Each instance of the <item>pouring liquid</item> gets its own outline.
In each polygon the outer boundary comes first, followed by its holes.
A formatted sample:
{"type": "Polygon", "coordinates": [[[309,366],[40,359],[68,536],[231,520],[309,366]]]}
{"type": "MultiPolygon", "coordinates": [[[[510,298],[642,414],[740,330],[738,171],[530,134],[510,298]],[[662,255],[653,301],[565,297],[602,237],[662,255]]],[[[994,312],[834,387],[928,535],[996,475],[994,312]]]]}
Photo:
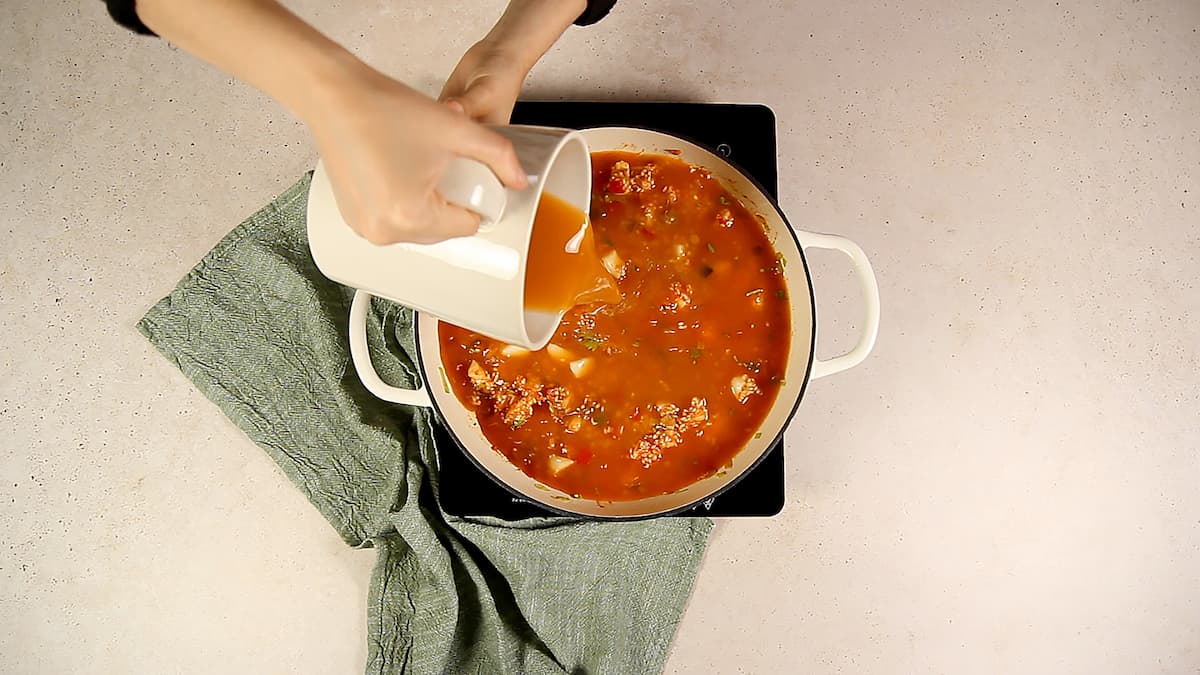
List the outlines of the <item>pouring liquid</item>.
{"type": "Polygon", "coordinates": [[[614,303],[621,301],[621,295],[613,278],[604,266],[596,250],[593,232],[586,214],[565,201],[549,193],[543,193],[536,210],[527,264],[525,284],[525,309],[555,313],[567,310],[578,305],[601,302],[614,303]]]}

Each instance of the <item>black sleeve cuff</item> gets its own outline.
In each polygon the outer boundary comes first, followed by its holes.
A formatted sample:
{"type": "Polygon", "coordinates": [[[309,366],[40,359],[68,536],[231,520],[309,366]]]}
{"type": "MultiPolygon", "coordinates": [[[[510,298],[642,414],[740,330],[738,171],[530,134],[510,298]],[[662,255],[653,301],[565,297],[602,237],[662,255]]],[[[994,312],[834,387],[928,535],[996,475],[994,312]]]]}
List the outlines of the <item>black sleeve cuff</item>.
{"type": "MultiPolygon", "coordinates": [[[[117,23],[140,34],[147,35],[156,35],[140,19],[136,12],[136,0],[104,0],[110,15],[117,23]]],[[[586,10],[574,21],[575,25],[583,26],[594,24],[606,16],[615,5],[616,0],[588,0],[586,10]]]]}
{"type": "Polygon", "coordinates": [[[594,24],[606,16],[611,11],[617,0],[588,0],[586,9],[574,22],[575,25],[582,26],[594,24]]]}
{"type": "Polygon", "coordinates": [[[140,34],[147,35],[156,35],[140,19],[137,15],[135,6],[137,0],[105,0],[109,14],[117,23],[140,34]]]}

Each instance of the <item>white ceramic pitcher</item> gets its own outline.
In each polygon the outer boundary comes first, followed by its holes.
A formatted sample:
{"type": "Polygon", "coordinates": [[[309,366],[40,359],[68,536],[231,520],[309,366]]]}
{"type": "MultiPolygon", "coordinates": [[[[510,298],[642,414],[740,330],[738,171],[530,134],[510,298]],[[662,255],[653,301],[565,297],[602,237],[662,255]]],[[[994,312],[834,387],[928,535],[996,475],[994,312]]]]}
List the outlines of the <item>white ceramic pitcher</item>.
{"type": "Polygon", "coordinates": [[[529,187],[518,191],[505,188],[485,164],[464,158],[453,159],[438,189],[445,199],[481,215],[481,227],[476,235],[430,244],[397,243],[383,246],[372,244],[353,231],[340,214],[324,163],[318,162],[311,183],[307,213],[307,230],[311,252],[320,271],[331,279],[358,290],[355,301],[369,303],[370,296],[381,297],[488,336],[531,349],[541,349],[554,334],[564,312],[528,311],[525,307],[525,279],[527,259],[537,204],[546,190],[587,214],[592,190],[589,147],[580,132],[564,129],[515,125],[494,128],[513,143],[518,158],[529,179],[529,187]]]}

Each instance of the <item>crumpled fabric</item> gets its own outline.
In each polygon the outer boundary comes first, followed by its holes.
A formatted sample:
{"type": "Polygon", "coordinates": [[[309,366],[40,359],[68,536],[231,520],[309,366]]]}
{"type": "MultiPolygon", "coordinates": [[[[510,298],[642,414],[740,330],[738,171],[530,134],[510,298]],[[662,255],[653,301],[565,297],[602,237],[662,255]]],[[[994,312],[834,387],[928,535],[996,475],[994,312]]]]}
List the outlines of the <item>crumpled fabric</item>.
{"type": "MultiPolygon", "coordinates": [[[[628,523],[592,522],[567,518],[543,518],[512,522],[452,517],[439,508],[439,494],[455,486],[440,484],[430,411],[380,402],[363,388],[350,362],[346,327],[352,291],[321,276],[311,257],[304,229],[310,174],[232,231],[139,322],[138,329],[271,458],[351,547],[374,547],[379,553],[369,589],[367,673],[660,673],[704,550],[712,522],[697,518],[668,518],[628,523]]],[[[367,333],[380,376],[399,387],[416,383],[412,311],[394,304],[375,301],[367,333]]]]}

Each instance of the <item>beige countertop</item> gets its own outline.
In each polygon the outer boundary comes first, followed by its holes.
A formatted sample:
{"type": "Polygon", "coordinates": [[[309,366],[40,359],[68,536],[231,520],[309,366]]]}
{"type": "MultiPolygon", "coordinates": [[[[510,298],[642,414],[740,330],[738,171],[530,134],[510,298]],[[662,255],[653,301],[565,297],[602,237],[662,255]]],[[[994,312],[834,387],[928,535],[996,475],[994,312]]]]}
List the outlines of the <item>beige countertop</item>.
{"type": "MultiPolygon", "coordinates": [[[[527,97],[762,102],[778,114],[781,204],[797,227],[846,235],[869,252],[880,282],[884,321],[875,354],[857,369],[814,383],[789,431],[787,507],[778,518],[719,521],[667,664],[668,673],[1200,673],[1200,32],[1200,4],[1191,1],[792,3],[622,2],[609,20],[568,34],[530,76],[527,97]]],[[[99,1],[19,2],[0,22],[0,625],[5,672],[359,672],[363,664],[366,588],[374,552],[349,550],[268,459],[135,332],[134,323],[231,227],[290,184],[315,161],[305,130],[270,101],[159,42],[124,33],[107,22],[99,1]]],[[[503,4],[490,0],[471,11],[418,2],[303,0],[296,9],[384,70],[431,93],[503,4]]],[[[853,339],[861,305],[848,266],[834,253],[813,255],[824,356],[853,339]]]]}

